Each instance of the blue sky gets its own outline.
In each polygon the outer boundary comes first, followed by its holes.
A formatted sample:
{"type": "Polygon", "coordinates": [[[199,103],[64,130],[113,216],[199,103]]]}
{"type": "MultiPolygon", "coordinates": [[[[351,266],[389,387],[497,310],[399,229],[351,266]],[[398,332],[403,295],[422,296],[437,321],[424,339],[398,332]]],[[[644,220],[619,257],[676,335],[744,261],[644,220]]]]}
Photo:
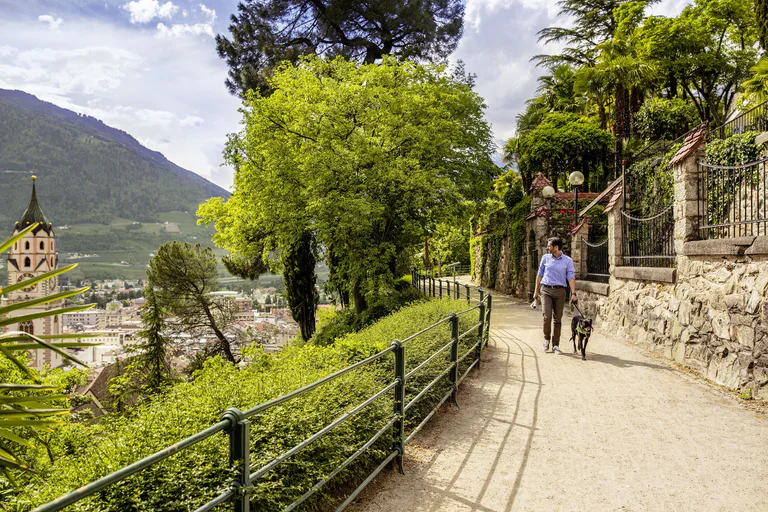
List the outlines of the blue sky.
{"type": "MultiPolygon", "coordinates": [[[[148,147],[165,154],[170,160],[228,189],[232,184],[232,170],[222,166],[221,153],[228,133],[239,130],[239,101],[224,89],[227,68],[215,51],[214,34],[227,32],[230,15],[236,10],[237,0],[0,0],[0,88],[23,90],[62,107],[97,117],[111,126],[124,130],[148,147]]],[[[515,117],[536,89],[536,79],[541,72],[528,61],[532,55],[558,49],[542,47],[536,40],[536,32],[546,26],[568,22],[557,18],[557,0],[467,0],[464,35],[450,61],[463,60],[469,72],[477,74],[477,91],[487,100],[487,117],[500,144],[514,133],[515,117]]],[[[688,0],[663,0],[652,8],[654,14],[677,15],[688,0]]]]}

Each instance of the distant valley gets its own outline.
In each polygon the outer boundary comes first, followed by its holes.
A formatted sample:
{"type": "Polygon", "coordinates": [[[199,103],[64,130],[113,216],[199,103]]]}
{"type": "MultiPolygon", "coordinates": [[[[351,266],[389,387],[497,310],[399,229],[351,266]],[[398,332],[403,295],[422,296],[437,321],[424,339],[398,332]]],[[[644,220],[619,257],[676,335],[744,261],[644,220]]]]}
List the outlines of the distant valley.
{"type": "Polygon", "coordinates": [[[163,242],[174,239],[210,245],[212,230],[196,225],[195,213],[199,203],[213,196],[229,196],[227,191],[203,178],[172,163],[161,154],[145,148],[127,133],[110,127],[97,119],[60,108],[23,92],[0,90],[0,227],[9,235],[29,202],[33,173],[37,175],[37,195],[46,217],[53,223],[59,240],[61,262],[79,262],[72,278],[143,278],[150,255],[163,242]]]}

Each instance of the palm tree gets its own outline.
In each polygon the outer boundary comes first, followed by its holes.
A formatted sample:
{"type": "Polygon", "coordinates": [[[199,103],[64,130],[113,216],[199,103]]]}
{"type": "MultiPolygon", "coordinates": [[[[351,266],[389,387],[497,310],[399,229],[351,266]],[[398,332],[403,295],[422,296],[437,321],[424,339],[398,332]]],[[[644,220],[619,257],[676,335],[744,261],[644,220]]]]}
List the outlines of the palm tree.
{"type": "MultiPolygon", "coordinates": [[[[49,394],[60,389],[56,386],[43,384],[38,376],[27,367],[23,354],[30,350],[48,349],[77,364],[86,365],[65,350],[69,349],[95,345],[95,343],[69,342],[65,340],[84,338],[83,334],[34,335],[21,331],[11,331],[0,334],[0,354],[17,367],[26,382],[0,382],[0,468],[29,469],[18,457],[19,447],[32,447],[31,443],[19,432],[18,428],[28,428],[35,432],[60,422],[60,417],[69,413],[68,409],[59,407],[61,400],[67,398],[67,394],[49,394]]],[[[79,289],[57,293],[0,307],[0,327],[47,317],[51,317],[65,313],[81,311],[91,308],[94,304],[66,307],[9,318],[8,313],[62,300],[87,291],[89,287],[79,289]]],[[[0,289],[0,295],[5,295],[16,290],[53,278],[74,268],[76,263],[28,279],[0,289]]],[[[4,252],[38,225],[34,223],[0,245],[0,253],[4,252]]]]}

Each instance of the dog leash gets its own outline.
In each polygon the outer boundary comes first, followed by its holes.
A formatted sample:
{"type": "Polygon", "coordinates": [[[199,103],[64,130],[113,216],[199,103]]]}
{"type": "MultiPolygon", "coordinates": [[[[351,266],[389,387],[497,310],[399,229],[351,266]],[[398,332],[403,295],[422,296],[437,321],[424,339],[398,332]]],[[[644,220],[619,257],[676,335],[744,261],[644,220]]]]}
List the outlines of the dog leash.
{"type": "Polygon", "coordinates": [[[571,302],[571,304],[576,310],[579,314],[581,316],[586,318],[584,314],[581,312],[576,303],[577,302],[571,302]]]}

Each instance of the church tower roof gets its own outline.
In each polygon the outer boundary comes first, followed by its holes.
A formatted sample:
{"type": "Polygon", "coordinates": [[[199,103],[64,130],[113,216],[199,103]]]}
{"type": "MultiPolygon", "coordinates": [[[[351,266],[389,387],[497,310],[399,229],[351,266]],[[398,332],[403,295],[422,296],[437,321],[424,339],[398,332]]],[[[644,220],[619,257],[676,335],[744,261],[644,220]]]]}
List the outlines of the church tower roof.
{"type": "Polygon", "coordinates": [[[41,230],[47,232],[45,233],[50,234],[52,229],[52,224],[48,222],[38,202],[36,195],[36,188],[35,186],[36,176],[32,176],[33,183],[31,199],[27,208],[19,220],[16,224],[17,229],[21,230],[34,223],[38,222],[41,224],[32,232],[36,233],[41,230]]]}

